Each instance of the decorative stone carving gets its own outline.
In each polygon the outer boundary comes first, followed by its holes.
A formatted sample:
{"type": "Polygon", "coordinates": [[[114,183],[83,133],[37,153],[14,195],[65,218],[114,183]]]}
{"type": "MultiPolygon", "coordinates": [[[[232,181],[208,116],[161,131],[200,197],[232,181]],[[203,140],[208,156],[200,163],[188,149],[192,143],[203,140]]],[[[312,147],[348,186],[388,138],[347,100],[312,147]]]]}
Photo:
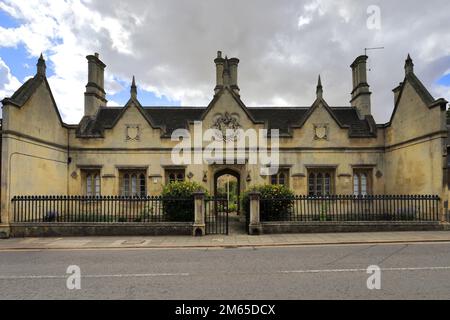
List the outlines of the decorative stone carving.
{"type": "Polygon", "coordinates": [[[328,124],[314,124],[314,139],[317,140],[328,140],[329,132],[328,124]]]}
{"type": "Polygon", "coordinates": [[[213,129],[219,130],[221,132],[216,137],[221,140],[228,141],[233,141],[237,140],[238,136],[238,132],[235,131],[242,128],[239,122],[239,117],[235,114],[231,114],[225,111],[225,114],[219,114],[215,119],[211,127],[213,129]],[[231,134],[229,131],[227,134],[227,130],[230,131],[231,129],[231,134]]]}
{"type": "Polygon", "coordinates": [[[140,129],[139,125],[126,125],[126,141],[138,141],[140,138],[140,129]]]}

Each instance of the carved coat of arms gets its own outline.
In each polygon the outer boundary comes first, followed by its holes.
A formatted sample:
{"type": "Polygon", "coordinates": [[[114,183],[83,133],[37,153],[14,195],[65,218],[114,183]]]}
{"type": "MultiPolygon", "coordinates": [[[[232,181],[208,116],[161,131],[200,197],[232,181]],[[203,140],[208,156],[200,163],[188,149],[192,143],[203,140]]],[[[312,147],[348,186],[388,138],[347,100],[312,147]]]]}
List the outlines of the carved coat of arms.
{"type": "Polygon", "coordinates": [[[231,114],[225,111],[225,114],[219,114],[215,119],[211,127],[213,129],[219,130],[216,136],[219,139],[226,141],[233,141],[237,139],[239,134],[238,129],[241,129],[237,115],[231,114]]]}
{"type": "Polygon", "coordinates": [[[126,128],[126,140],[129,141],[135,141],[139,140],[140,136],[139,138],[140,131],[139,133],[139,126],[137,125],[127,125],[126,128]]]}
{"type": "Polygon", "coordinates": [[[315,124],[314,127],[314,139],[319,140],[327,140],[328,138],[328,125],[324,124],[315,124]]]}

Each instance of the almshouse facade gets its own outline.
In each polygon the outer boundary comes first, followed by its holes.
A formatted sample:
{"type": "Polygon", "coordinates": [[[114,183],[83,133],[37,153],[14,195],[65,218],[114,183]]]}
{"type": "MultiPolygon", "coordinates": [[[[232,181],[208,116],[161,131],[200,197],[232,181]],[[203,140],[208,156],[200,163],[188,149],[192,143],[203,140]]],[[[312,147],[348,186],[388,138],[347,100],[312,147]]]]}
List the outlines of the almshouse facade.
{"type": "MultiPolygon", "coordinates": [[[[207,107],[158,107],[142,106],[138,98],[134,79],[131,87],[130,98],[125,107],[108,107],[104,87],[104,71],[106,66],[99,58],[98,54],[88,56],[88,82],[86,86],[84,116],[78,125],[63,123],[46,77],[46,66],[42,55],[38,62],[36,75],[23,84],[12,96],[3,100],[1,180],[1,223],[7,225],[11,218],[11,197],[19,195],[112,195],[139,196],[160,194],[164,185],[173,181],[191,180],[200,183],[214,194],[218,177],[224,174],[236,176],[241,192],[255,185],[274,183],[287,185],[299,195],[349,194],[431,194],[443,197],[447,194],[446,146],[447,142],[446,111],[447,101],[433,98],[415,74],[413,62],[409,56],[405,63],[405,78],[393,91],[394,110],[388,123],[377,124],[371,114],[371,96],[366,71],[367,56],[359,56],[351,65],[353,79],[350,106],[340,107],[329,105],[325,100],[322,85],[319,77],[316,100],[309,107],[247,107],[241,99],[238,83],[238,58],[226,58],[219,52],[215,61],[216,79],[213,99],[207,107]],[[250,163],[248,148],[243,161],[231,162],[223,157],[206,159],[201,163],[186,164],[174,163],[171,152],[179,142],[170,139],[176,129],[185,129],[193,136],[199,123],[202,130],[231,128],[279,130],[279,171],[272,175],[262,175],[260,163],[250,163]]],[[[267,138],[270,146],[270,134],[267,138]]]]}

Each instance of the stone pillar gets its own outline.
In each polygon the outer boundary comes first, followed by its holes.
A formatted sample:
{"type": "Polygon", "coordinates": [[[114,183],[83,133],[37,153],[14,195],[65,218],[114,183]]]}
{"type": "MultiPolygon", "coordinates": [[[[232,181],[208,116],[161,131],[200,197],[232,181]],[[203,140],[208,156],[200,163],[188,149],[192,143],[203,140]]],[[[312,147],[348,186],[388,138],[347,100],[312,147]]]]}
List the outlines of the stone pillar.
{"type": "Polygon", "coordinates": [[[442,222],[450,222],[450,221],[448,221],[448,206],[449,208],[448,198],[444,198],[446,197],[442,198],[441,197],[440,206],[440,221],[442,222]]]}
{"type": "Polygon", "coordinates": [[[205,233],[205,193],[203,192],[198,192],[194,193],[194,199],[195,215],[193,229],[193,236],[203,236],[205,233]]]}
{"type": "Polygon", "coordinates": [[[258,192],[251,192],[250,194],[249,192],[250,208],[250,213],[249,234],[252,235],[257,235],[261,234],[262,230],[260,220],[260,198],[261,194],[258,192]]]}

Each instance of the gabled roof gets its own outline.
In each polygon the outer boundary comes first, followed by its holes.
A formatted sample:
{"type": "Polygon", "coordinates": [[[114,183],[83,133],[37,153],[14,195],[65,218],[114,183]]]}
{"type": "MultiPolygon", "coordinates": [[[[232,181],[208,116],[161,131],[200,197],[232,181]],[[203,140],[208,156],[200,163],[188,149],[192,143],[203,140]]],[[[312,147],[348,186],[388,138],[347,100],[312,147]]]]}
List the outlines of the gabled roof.
{"type": "Polygon", "coordinates": [[[10,97],[5,98],[1,101],[4,106],[9,104],[19,108],[23,107],[28,100],[32,97],[41,84],[45,85],[48,91],[54,107],[56,113],[60,121],[60,123],[64,125],[56,103],[50,87],[46,77],[37,73],[33,78],[28,79],[14,94],[10,97]]]}
{"type": "Polygon", "coordinates": [[[419,96],[425,105],[429,108],[433,108],[439,106],[444,110],[445,110],[448,102],[444,98],[435,99],[413,72],[409,72],[411,73],[406,73],[404,81],[400,85],[400,91],[397,99],[396,100],[393,112],[389,121],[385,126],[390,126],[396,113],[397,109],[405,88],[407,82],[412,86],[415,91],[419,96]]]}
{"type": "Polygon", "coordinates": [[[213,99],[212,100],[206,108],[203,113],[200,120],[203,120],[209,112],[213,107],[220,97],[225,91],[231,94],[231,95],[239,106],[240,106],[253,123],[257,123],[259,122],[255,120],[252,115],[248,110],[248,109],[237,94],[229,87],[228,86],[224,86],[215,94],[213,99]]]}

